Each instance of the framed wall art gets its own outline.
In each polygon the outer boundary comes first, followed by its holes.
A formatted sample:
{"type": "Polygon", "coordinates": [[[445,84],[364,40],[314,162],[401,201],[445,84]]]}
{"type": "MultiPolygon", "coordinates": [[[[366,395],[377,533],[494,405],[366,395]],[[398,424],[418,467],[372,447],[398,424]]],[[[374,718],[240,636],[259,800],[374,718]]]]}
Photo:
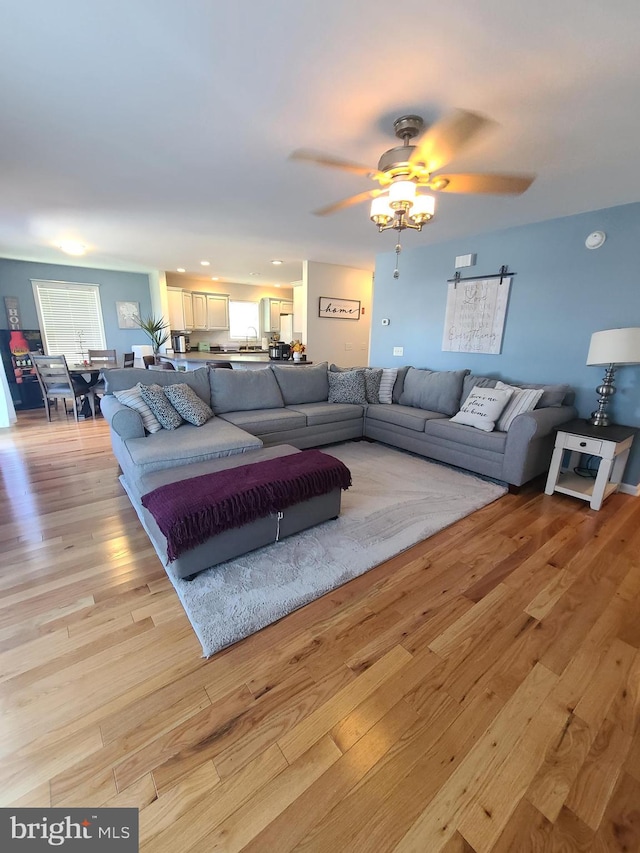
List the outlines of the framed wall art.
{"type": "Polygon", "coordinates": [[[319,317],[335,319],[360,320],[361,305],[360,301],[340,298],[328,297],[319,297],[319,317]]]}
{"type": "Polygon", "coordinates": [[[118,321],[118,327],[121,329],[136,329],[140,327],[134,318],[138,318],[140,310],[139,306],[139,302],[125,301],[116,301],[116,310],[118,321]]]}

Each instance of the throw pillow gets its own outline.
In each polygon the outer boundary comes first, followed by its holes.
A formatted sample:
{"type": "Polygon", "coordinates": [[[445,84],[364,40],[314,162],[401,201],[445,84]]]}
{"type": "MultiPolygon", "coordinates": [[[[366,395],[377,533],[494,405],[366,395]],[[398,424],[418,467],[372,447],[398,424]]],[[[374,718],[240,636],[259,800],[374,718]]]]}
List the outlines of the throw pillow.
{"type": "Polygon", "coordinates": [[[113,394],[119,402],[128,407],[137,411],[141,416],[145,430],[150,433],[154,433],[161,430],[162,426],[151,409],[142,397],[141,393],[137,385],[131,388],[113,392],[113,394]]]}
{"type": "Polygon", "coordinates": [[[453,422],[463,424],[489,432],[493,430],[497,421],[512,395],[512,391],[483,388],[476,386],[471,392],[459,412],[450,419],[453,422]]]}
{"type": "Polygon", "coordinates": [[[364,372],[360,370],[353,370],[338,373],[328,372],[329,390],[328,401],[334,403],[348,403],[365,405],[366,401],[366,393],[364,372]]]}
{"type": "Polygon", "coordinates": [[[498,381],[495,388],[499,390],[512,390],[512,396],[502,413],[497,423],[497,429],[501,431],[508,431],[515,417],[524,412],[531,411],[535,408],[543,393],[543,389],[524,389],[498,381]]]}
{"type": "Polygon", "coordinates": [[[383,371],[379,368],[364,368],[365,389],[366,401],[369,403],[379,403],[379,395],[380,387],[383,371]]]}
{"type": "Polygon", "coordinates": [[[460,408],[463,380],[469,371],[465,369],[454,371],[435,371],[410,367],[405,375],[403,391],[399,401],[401,404],[447,415],[454,415],[460,408]]]}
{"type": "Polygon", "coordinates": [[[379,402],[385,404],[391,404],[393,401],[392,397],[394,385],[398,374],[397,368],[383,368],[379,391],[379,402]]]}
{"type": "Polygon", "coordinates": [[[175,429],[181,425],[183,421],[182,417],[168,400],[161,386],[157,384],[145,385],[139,382],[137,386],[144,400],[148,405],[164,429],[171,430],[175,429]]]}
{"type": "Polygon", "coordinates": [[[164,391],[167,398],[184,420],[196,426],[201,426],[213,417],[213,412],[209,406],[201,399],[191,387],[186,384],[180,383],[177,383],[165,386],[164,391]]]}

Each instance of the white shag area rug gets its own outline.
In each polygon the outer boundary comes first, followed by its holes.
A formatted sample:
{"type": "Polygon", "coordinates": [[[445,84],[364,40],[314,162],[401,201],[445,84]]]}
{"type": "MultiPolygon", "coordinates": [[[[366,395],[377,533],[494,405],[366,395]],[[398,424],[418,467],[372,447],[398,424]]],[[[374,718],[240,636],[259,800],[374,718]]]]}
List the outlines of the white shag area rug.
{"type": "Polygon", "coordinates": [[[346,463],[352,473],[352,487],[342,494],[342,508],[340,517],[200,573],[190,582],[174,577],[170,564],[166,569],[207,657],[268,625],[381,563],[505,494],[507,487],[381,445],[364,442],[349,442],[321,449],[346,463]]]}

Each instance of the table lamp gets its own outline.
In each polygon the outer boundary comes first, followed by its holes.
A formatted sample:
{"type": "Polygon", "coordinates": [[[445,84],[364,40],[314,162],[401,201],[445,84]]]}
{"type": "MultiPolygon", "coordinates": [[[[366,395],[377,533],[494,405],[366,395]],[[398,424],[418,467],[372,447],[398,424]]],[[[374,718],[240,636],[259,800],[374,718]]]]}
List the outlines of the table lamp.
{"type": "Polygon", "coordinates": [[[632,327],[599,331],[592,334],[587,360],[587,365],[607,365],[603,383],[595,389],[599,397],[597,410],[592,413],[589,423],[595,426],[610,426],[611,420],[607,412],[608,400],[616,391],[614,384],[614,374],[617,366],[633,364],[640,364],[640,328],[632,327]]]}

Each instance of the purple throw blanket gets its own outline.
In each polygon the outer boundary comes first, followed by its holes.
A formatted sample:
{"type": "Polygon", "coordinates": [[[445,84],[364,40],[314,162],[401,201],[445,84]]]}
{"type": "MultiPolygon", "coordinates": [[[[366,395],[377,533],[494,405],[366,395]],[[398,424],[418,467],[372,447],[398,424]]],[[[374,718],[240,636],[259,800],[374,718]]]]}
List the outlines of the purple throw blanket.
{"type": "Polygon", "coordinates": [[[308,499],[328,493],[337,488],[345,490],[351,485],[351,472],[341,461],[318,450],[307,450],[302,452],[199,476],[162,486],[144,495],[141,500],[144,507],[151,513],[167,541],[167,552],[170,563],[191,548],[226,530],[239,527],[308,499]]]}

